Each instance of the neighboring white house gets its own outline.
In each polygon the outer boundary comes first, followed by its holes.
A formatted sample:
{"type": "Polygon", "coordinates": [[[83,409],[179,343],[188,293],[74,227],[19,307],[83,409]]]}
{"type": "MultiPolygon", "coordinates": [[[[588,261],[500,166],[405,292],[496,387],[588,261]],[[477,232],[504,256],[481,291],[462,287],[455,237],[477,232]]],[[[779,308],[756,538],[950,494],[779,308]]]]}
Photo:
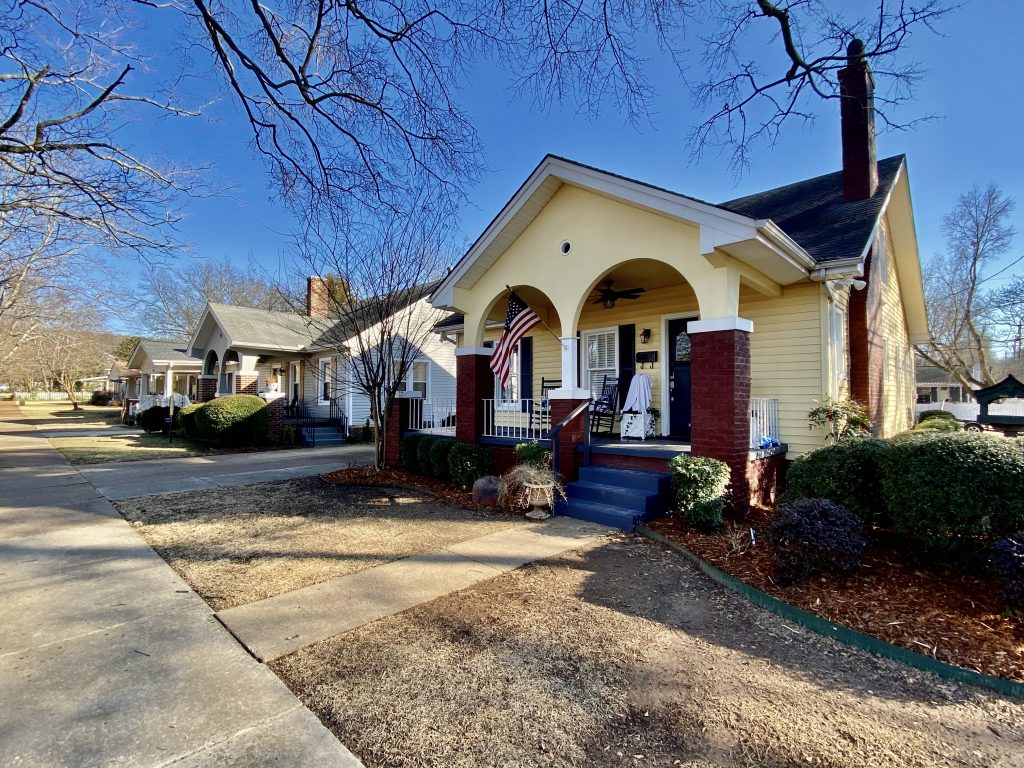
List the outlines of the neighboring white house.
{"type": "MultiPolygon", "coordinates": [[[[206,308],[188,344],[187,353],[202,360],[196,399],[201,401],[228,394],[242,393],[255,394],[269,400],[284,398],[289,405],[301,403],[317,418],[343,417],[347,425],[361,426],[370,419],[370,402],[354,383],[351,366],[357,363],[349,354],[357,349],[357,337],[345,337],[336,326],[324,333],[326,318],[323,281],[309,277],[306,314],[271,311],[211,303],[206,308]]],[[[423,291],[411,297],[409,305],[393,316],[395,327],[415,327],[417,338],[425,339],[419,346],[404,387],[409,396],[422,400],[416,412],[431,413],[438,407],[455,408],[455,345],[429,330],[449,313],[432,308],[425,298],[431,286],[424,286],[423,291]]],[[[374,327],[364,330],[364,338],[374,338],[374,327]]]]}

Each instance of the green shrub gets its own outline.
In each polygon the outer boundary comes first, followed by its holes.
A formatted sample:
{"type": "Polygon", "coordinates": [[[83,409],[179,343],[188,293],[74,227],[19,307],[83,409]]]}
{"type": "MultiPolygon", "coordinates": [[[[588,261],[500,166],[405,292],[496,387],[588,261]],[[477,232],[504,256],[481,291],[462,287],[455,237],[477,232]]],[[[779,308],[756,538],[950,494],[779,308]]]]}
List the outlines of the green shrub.
{"type": "Polygon", "coordinates": [[[730,467],[723,462],[715,459],[682,454],[675,457],[669,462],[676,501],[675,509],[692,525],[701,529],[713,529],[721,526],[723,522],[723,513],[728,500],[728,491],[730,480],[730,467]]]}
{"type": "Polygon", "coordinates": [[[197,422],[197,412],[204,407],[205,403],[194,403],[177,410],[174,417],[174,426],[182,431],[185,436],[194,438],[199,436],[199,430],[197,422]]]}
{"type": "Polygon", "coordinates": [[[489,473],[493,465],[493,458],[490,452],[486,447],[468,443],[459,442],[454,444],[450,450],[448,457],[449,474],[452,481],[460,487],[465,489],[471,487],[478,478],[489,473]]]}
{"type": "Polygon", "coordinates": [[[115,392],[97,390],[91,393],[90,400],[90,405],[101,406],[106,406],[110,405],[114,398],[115,392]]]}
{"type": "Polygon", "coordinates": [[[436,479],[443,481],[448,480],[450,476],[449,463],[449,456],[452,449],[455,444],[453,440],[447,439],[438,439],[433,442],[430,454],[430,468],[432,476],[436,479]]]}
{"type": "Polygon", "coordinates": [[[1001,437],[975,433],[932,433],[924,432],[895,438],[881,457],[883,493],[894,531],[919,545],[923,553],[937,564],[943,564],[949,559],[978,562],[986,549],[998,538],[1010,535],[1024,527],[1024,455],[1012,441],[1001,437]]]}
{"type": "Polygon", "coordinates": [[[162,432],[165,427],[165,421],[169,415],[169,408],[165,406],[153,406],[138,413],[136,421],[138,427],[149,433],[156,432],[162,432]]]}
{"type": "Polygon", "coordinates": [[[517,464],[524,465],[529,465],[539,467],[549,467],[552,456],[551,451],[548,450],[537,441],[516,444],[515,449],[517,464]]]}
{"type": "Polygon", "coordinates": [[[922,411],[918,416],[918,423],[937,418],[949,421],[956,421],[956,418],[954,414],[947,411],[934,409],[922,411]]]}
{"type": "Polygon", "coordinates": [[[266,442],[268,429],[268,411],[266,402],[254,395],[229,395],[204,403],[203,407],[194,412],[199,436],[225,446],[249,446],[266,442]]]}
{"type": "Polygon", "coordinates": [[[401,468],[407,471],[415,473],[419,473],[418,452],[418,446],[422,436],[415,434],[402,436],[400,440],[399,449],[399,463],[401,468]]]}
{"type": "Polygon", "coordinates": [[[1000,585],[1002,594],[1008,609],[1012,611],[1024,611],[1024,531],[1020,531],[1016,535],[997,540],[989,552],[988,564],[990,572],[1000,585]]]}
{"type": "Polygon", "coordinates": [[[862,523],[856,515],[842,506],[827,499],[802,499],[779,506],[771,528],[773,568],[777,580],[784,585],[811,574],[824,572],[833,573],[847,573],[858,568],[867,544],[862,523]]]}
{"type": "Polygon", "coordinates": [[[423,475],[432,475],[431,455],[433,447],[438,440],[438,438],[431,436],[422,436],[417,443],[417,471],[423,475]]]}
{"type": "Polygon", "coordinates": [[[962,431],[963,427],[959,422],[954,419],[949,419],[933,417],[921,420],[914,428],[915,431],[952,432],[962,431]]]}
{"type": "Polygon", "coordinates": [[[887,441],[870,438],[856,438],[846,440],[799,457],[789,467],[786,474],[786,490],[780,501],[785,503],[804,498],[824,498],[841,505],[856,515],[868,527],[885,524],[887,519],[882,494],[879,458],[887,448],[887,441]]]}

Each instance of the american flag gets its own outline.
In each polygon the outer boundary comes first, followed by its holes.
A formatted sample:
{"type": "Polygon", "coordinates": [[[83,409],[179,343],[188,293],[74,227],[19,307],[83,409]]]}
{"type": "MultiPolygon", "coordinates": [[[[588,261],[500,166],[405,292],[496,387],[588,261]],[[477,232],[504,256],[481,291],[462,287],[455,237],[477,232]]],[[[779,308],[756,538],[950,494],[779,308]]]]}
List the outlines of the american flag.
{"type": "Polygon", "coordinates": [[[519,341],[529,330],[540,323],[540,319],[514,291],[510,295],[503,333],[491,357],[490,366],[493,371],[500,381],[503,387],[506,383],[508,378],[511,355],[519,341]]]}

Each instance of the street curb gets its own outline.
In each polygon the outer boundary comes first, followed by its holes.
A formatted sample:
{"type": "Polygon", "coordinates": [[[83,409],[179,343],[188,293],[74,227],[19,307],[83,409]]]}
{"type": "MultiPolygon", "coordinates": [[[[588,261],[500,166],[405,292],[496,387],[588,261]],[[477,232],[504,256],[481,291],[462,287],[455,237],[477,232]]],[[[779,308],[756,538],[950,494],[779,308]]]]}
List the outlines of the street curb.
{"type": "Polygon", "coordinates": [[[860,650],[936,675],[944,679],[987,688],[1007,696],[1024,700],[1024,684],[959,667],[889,643],[810,613],[761,591],[722,571],[701,558],[682,545],[642,525],[636,528],[637,533],[667,546],[681,554],[712,580],[771,613],[814,632],[860,650]]]}

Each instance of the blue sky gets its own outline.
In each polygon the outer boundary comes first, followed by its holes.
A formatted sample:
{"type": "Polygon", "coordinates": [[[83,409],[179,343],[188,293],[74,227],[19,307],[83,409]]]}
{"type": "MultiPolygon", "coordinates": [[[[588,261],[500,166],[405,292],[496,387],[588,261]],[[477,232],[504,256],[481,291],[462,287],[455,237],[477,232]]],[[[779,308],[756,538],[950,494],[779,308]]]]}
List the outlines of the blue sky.
{"type": "MultiPolygon", "coordinates": [[[[711,201],[720,201],[838,169],[840,162],[838,105],[825,104],[811,126],[793,122],[775,146],[758,151],[748,172],[738,178],[729,170],[728,155],[707,155],[693,164],[685,139],[700,117],[673,70],[652,57],[653,80],[658,92],[651,105],[652,123],[635,127],[615,110],[606,110],[596,121],[577,115],[574,104],[544,112],[512,96],[507,73],[486,63],[471,74],[460,101],[477,126],[490,170],[481,182],[469,190],[470,203],[463,209],[460,230],[463,243],[471,243],[546,153],[552,153],[711,201]]],[[[1020,150],[1024,105],[1019,73],[1024,72],[1024,49],[1019,42],[1019,31],[1024,28],[1024,4],[1002,0],[977,0],[967,3],[940,23],[939,35],[917,33],[905,50],[906,58],[919,62],[926,73],[914,98],[895,117],[905,120],[930,114],[938,117],[911,130],[882,133],[878,138],[878,157],[907,153],[922,260],[942,250],[941,217],[971,185],[994,182],[1024,207],[1024,164],[1020,150]]],[[[183,157],[208,166],[212,183],[229,191],[186,203],[180,233],[199,257],[244,262],[250,257],[270,270],[279,266],[292,222],[276,199],[260,160],[249,150],[247,127],[238,117],[232,101],[212,101],[203,118],[166,120],[126,128],[145,154],[183,157]]],[[[156,41],[172,40],[172,30],[151,31],[156,41]]],[[[1018,210],[1015,222],[1020,230],[1023,211],[1018,210]]],[[[1024,239],[1023,232],[1014,243],[1018,252],[1024,239]]],[[[202,79],[190,86],[201,91],[202,79]]]]}

